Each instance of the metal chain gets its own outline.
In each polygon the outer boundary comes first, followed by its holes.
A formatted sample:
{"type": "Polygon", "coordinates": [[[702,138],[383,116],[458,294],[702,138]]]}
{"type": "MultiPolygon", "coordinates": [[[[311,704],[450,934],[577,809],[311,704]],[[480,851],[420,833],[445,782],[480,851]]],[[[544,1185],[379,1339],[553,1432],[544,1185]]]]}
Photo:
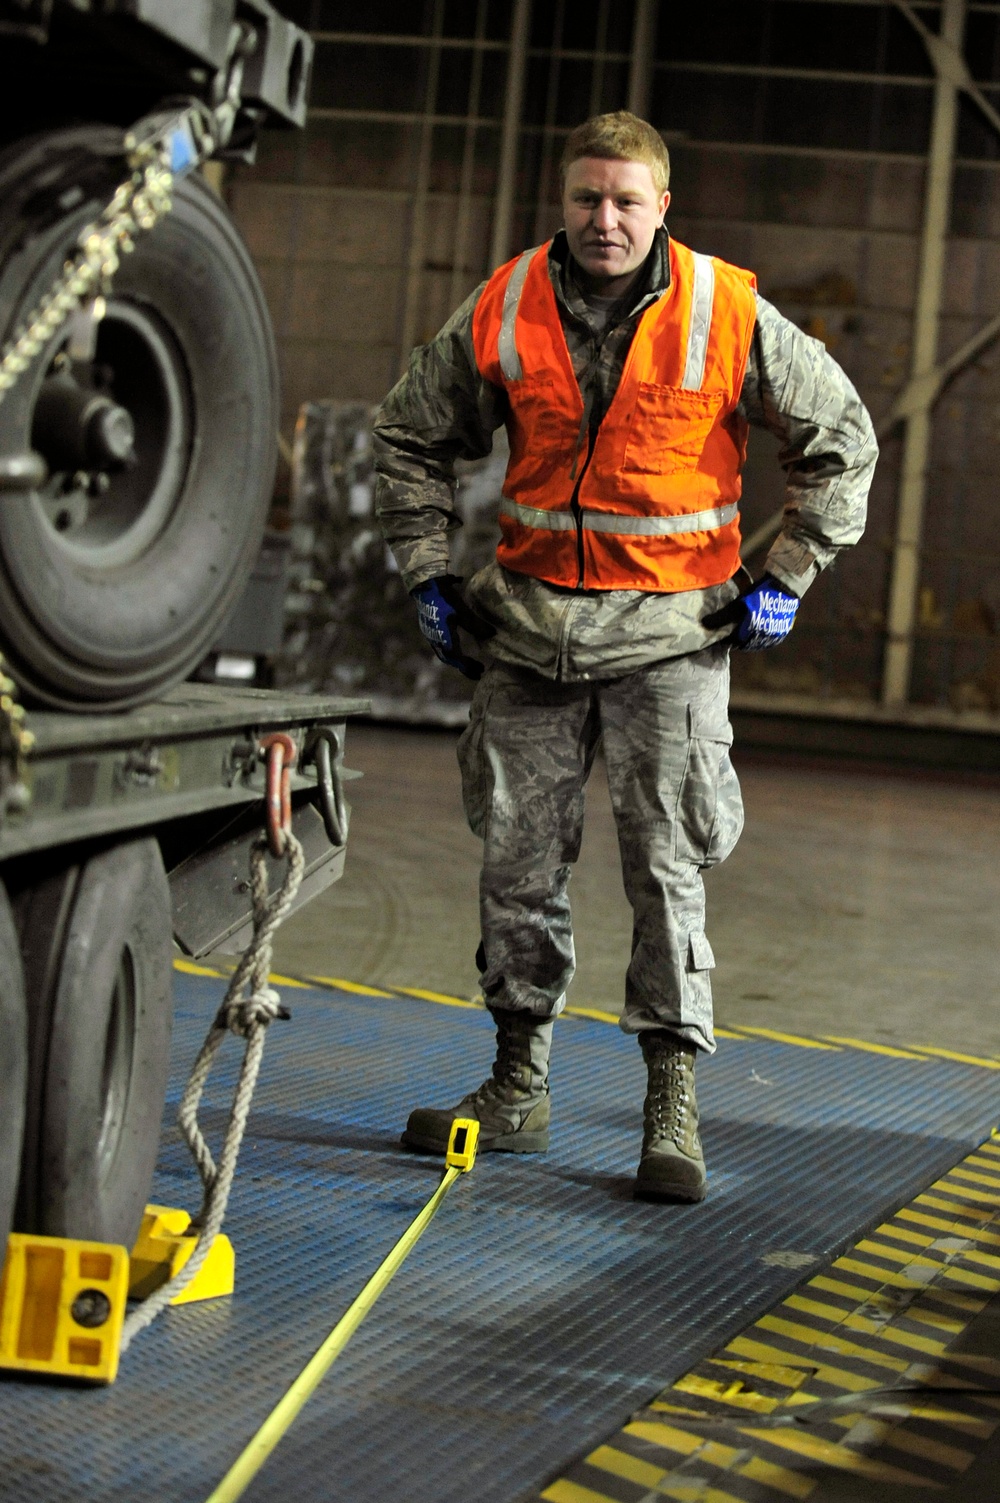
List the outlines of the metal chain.
{"type": "MultiPolygon", "coordinates": [[[[119,186],[98,220],[86,225],[78,237],[76,253],[67,260],[59,277],[0,356],[0,403],[45,346],[82,303],[105,292],[123,257],[133,249],[138,233],[152,229],[171,207],[170,189],[174,178],[162,151],[147,143],[130,153],[131,175],[119,186]]],[[[6,662],[0,653],[0,744],[9,745],[14,757],[13,779],[0,798],[0,812],[22,810],[31,799],[25,775],[25,761],[36,740],[27,725],[24,708],[19,702],[15,683],[5,671],[6,662]]]]}
{"type": "Polygon", "coordinates": [[[83,302],[105,293],[124,256],[134,249],[137,235],[152,228],[170,211],[173,174],[162,150],[148,142],[132,151],[128,159],[131,170],[129,177],[121,183],[98,219],[84,227],[78,236],[76,252],[67,260],[59,277],[0,356],[0,402],[56,333],[83,302]]]}
{"type": "Polygon", "coordinates": [[[3,790],[2,803],[4,810],[17,810],[25,807],[29,800],[30,795],[25,776],[26,759],[35,742],[34,733],[27,727],[25,712],[17,697],[17,687],[5,671],[6,662],[0,653],[0,746],[10,749],[13,754],[13,781],[3,790]]]}

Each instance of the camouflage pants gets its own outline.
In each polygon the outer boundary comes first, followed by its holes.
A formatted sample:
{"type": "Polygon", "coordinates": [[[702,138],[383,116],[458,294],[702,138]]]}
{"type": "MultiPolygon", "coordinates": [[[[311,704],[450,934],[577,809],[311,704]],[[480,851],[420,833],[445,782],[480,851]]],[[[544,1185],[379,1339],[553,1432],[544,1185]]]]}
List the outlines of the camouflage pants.
{"type": "Polygon", "coordinates": [[[560,1012],[576,965],[567,884],[581,844],[585,786],[599,744],[603,744],[626,893],[633,911],[633,939],[621,1025],[626,1032],[666,1027],[704,1050],[714,1051],[710,973],[715,961],[704,931],[705,907],[702,871],[726,858],[739,838],[743,816],[739,784],[728,755],[733,735],[728,720],[728,648],[717,646],[650,666],[614,680],[561,683],[497,662],[481,678],[458,750],[469,826],[485,841],[480,901],[483,945],[479,956],[484,994],[494,1008],[528,1010],[546,1018],[560,1012]]]}

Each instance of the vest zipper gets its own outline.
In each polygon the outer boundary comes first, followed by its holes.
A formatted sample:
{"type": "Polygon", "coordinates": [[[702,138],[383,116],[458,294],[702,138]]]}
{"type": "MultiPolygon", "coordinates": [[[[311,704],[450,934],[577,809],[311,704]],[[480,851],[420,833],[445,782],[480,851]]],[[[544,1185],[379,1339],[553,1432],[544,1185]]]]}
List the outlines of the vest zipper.
{"type": "Polygon", "coordinates": [[[576,525],[577,558],[578,564],[578,578],[575,588],[581,591],[584,587],[584,550],[582,510],[579,503],[579,493],[591,459],[595,444],[596,431],[588,427],[587,452],[583,465],[578,472],[570,506],[576,525]]]}

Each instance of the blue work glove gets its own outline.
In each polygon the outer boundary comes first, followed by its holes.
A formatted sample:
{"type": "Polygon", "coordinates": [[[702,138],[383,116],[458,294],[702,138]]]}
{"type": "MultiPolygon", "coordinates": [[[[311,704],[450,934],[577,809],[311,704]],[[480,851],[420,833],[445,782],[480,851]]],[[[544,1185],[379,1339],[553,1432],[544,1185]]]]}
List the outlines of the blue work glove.
{"type": "Polygon", "coordinates": [[[737,598],[721,609],[703,618],[702,624],[713,631],[733,621],[736,628],[730,640],[736,649],[749,651],[762,650],[778,645],[791,631],[800,600],[767,574],[766,574],[757,584],[752,584],[737,598]]]}
{"type": "Polygon", "coordinates": [[[736,649],[751,651],[767,649],[778,645],[791,631],[799,604],[798,597],[788,592],[771,577],[766,575],[741,599],[745,612],[737,627],[733,641],[736,649]]]}
{"type": "Polygon", "coordinates": [[[484,671],[484,665],[477,660],[467,657],[462,650],[458,632],[459,628],[466,630],[479,642],[495,635],[495,629],[475,614],[463,600],[459,587],[462,581],[453,575],[435,577],[411,591],[417,607],[419,628],[441,661],[456,668],[469,679],[478,680],[484,671]]]}

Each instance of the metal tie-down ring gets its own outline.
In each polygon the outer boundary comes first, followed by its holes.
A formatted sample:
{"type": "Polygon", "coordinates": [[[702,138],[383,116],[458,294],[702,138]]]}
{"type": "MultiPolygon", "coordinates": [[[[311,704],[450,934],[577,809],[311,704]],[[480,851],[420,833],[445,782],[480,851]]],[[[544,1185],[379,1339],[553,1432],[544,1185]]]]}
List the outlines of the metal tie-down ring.
{"type": "Polygon", "coordinates": [[[319,806],[328,838],[332,845],[339,847],[346,844],[348,824],[348,813],[344,794],[339,762],[341,750],[339,738],[331,726],[316,728],[302,759],[314,761],[317,769],[317,786],[319,794],[319,806]]]}

